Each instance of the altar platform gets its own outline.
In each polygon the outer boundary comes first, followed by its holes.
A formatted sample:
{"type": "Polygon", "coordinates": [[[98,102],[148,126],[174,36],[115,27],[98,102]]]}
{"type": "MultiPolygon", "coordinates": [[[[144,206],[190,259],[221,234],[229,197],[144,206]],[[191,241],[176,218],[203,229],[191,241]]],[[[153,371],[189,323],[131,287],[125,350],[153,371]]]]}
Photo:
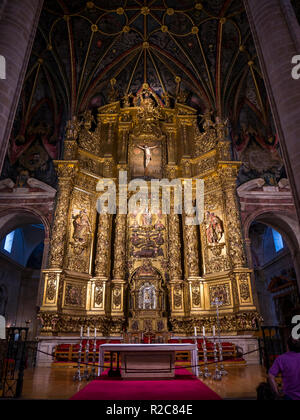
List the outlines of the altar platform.
{"type": "Polygon", "coordinates": [[[175,378],[175,368],[176,352],[186,351],[191,353],[191,367],[194,375],[198,377],[198,349],[197,344],[191,344],[186,343],[182,344],[104,344],[99,347],[99,361],[98,376],[101,376],[104,370],[104,353],[108,351],[111,355],[111,366],[109,372],[109,376],[121,376],[124,378],[175,378]],[[113,353],[117,354],[117,368],[113,370],[113,353]],[[120,358],[121,360],[121,369],[120,366],[120,358]]]}

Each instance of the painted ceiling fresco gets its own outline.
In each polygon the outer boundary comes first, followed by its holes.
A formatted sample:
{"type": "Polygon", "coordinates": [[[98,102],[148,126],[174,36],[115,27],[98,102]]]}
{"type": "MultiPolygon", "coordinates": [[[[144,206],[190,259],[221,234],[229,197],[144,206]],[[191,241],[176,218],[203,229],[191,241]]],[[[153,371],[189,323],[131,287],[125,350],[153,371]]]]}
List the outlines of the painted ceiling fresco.
{"type": "Polygon", "coordinates": [[[23,171],[51,185],[55,185],[55,175],[52,160],[60,157],[66,122],[74,115],[81,115],[85,110],[96,108],[109,102],[112,82],[115,86],[117,97],[121,100],[127,94],[137,92],[146,81],[162,100],[167,93],[174,101],[179,88],[185,97],[187,104],[197,109],[200,115],[210,108],[218,116],[229,119],[236,158],[247,160],[241,172],[241,182],[257,176],[276,167],[276,177],[280,176],[283,164],[278,164],[278,140],[273,127],[270,109],[255,48],[244,8],[241,0],[211,0],[202,2],[191,0],[96,0],[87,2],[80,0],[45,0],[44,6],[20,102],[8,153],[2,177],[15,177],[23,171]],[[259,150],[264,151],[266,157],[256,165],[254,158],[250,156],[253,148],[253,156],[259,156],[259,150]],[[267,165],[265,160],[270,154],[270,149],[273,154],[267,165]]]}

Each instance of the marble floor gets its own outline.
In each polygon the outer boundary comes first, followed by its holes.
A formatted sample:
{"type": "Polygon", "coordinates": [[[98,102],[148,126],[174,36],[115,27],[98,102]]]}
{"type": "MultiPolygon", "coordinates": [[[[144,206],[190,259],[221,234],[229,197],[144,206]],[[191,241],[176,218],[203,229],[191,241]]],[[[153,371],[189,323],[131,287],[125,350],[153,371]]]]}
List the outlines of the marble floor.
{"type": "MultiPolygon", "coordinates": [[[[74,368],[62,367],[43,368],[41,367],[25,371],[22,399],[39,400],[67,400],[81,389],[87,385],[86,381],[78,383],[73,381],[74,374],[76,370],[74,368]]],[[[224,399],[256,399],[256,389],[259,384],[266,379],[265,370],[261,366],[252,365],[243,367],[230,367],[226,368],[228,372],[228,376],[224,377],[221,382],[216,382],[210,379],[204,381],[207,385],[224,399]]]]}

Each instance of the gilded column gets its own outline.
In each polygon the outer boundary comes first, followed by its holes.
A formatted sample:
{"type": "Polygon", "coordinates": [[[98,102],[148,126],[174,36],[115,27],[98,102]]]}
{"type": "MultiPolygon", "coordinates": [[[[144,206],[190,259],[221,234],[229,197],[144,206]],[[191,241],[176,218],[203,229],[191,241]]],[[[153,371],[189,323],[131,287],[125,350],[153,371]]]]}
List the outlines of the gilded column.
{"type": "Polygon", "coordinates": [[[110,253],[111,249],[111,215],[105,214],[101,214],[99,218],[95,262],[95,277],[91,281],[91,293],[90,310],[98,313],[104,315],[106,311],[107,281],[108,283],[110,272],[110,263],[111,257],[110,253]]]}
{"type": "Polygon", "coordinates": [[[77,162],[57,161],[55,162],[59,179],[58,194],[50,244],[49,269],[44,271],[44,291],[42,311],[57,311],[59,303],[59,295],[61,283],[61,276],[64,266],[64,262],[66,247],[66,243],[68,228],[68,214],[73,186],[74,177],[77,170],[77,162]]]}
{"type": "Polygon", "coordinates": [[[240,311],[252,310],[256,309],[254,304],[251,281],[251,276],[252,270],[247,268],[246,259],[245,244],[243,238],[239,204],[236,192],[236,180],[239,164],[233,164],[229,167],[228,165],[220,170],[220,176],[223,181],[222,186],[224,197],[226,220],[226,228],[227,244],[229,251],[229,256],[231,261],[231,265],[233,269],[232,286],[234,303],[234,307],[239,308],[240,311]]]}
{"type": "Polygon", "coordinates": [[[198,226],[193,225],[189,225],[190,219],[192,219],[188,216],[185,216],[185,248],[186,274],[188,278],[189,291],[190,313],[192,314],[196,314],[203,309],[204,305],[204,300],[203,282],[200,276],[199,254],[198,231],[198,226]]]}
{"type": "Polygon", "coordinates": [[[186,216],[184,218],[185,244],[186,274],[188,278],[193,277],[199,277],[200,273],[199,264],[199,250],[198,245],[197,226],[192,225],[188,225],[190,217],[186,216]]]}
{"type": "Polygon", "coordinates": [[[228,168],[223,168],[220,172],[220,178],[223,180],[222,185],[224,197],[226,220],[227,218],[227,238],[232,267],[237,268],[245,267],[246,261],[244,242],[242,234],[242,230],[239,205],[236,190],[236,183],[237,167],[227,167],[228,168]]]}
{"type": "Polygon", "coordinates": [[[114,316],[124,317],[124,290],[126,270],[126,228],[127,216],[118,214],[116,218],[115,240],[114,249],[114,259],[113,278],[111,288],[111,315],[114,316]]]}
{"type": "Polygon", "coordinates": [[[176,127],[170,126],[168,126],[166,131],[167,135],[167,140],[168,160],[168,165],[172,166],[176,165],[176,127]]]}
{"type": "Polygon", "coordinates": [[[121,124],[120,122],[119,135],[119,140],[121,143],[120,148],[119,159],[119,163],[122,164],[127,164],[128,158],[127,154],[128,146],[129,131],[130,129],[131,123],[123,122],[121,124]]]}
{"type": "Polygon", "coordinates": [[[110,270],[110,254],[111,232],[111,216],[107,214],[102,214],[99,218],[99,222],[97,240],[97,246],[95,262],[95,276],[97,277],[108,278],[110,270]]]}
{"type": "Polygon", "coordinates": [[[172,316],[184,316],[184,283],[182,277],[181,255],[182,247],[180,233],[180,225],[179,216],[175,214],[173,208],[169,218],[169,256],[170,254],[169,262],[170,282],[171,306],[172,316]]]}

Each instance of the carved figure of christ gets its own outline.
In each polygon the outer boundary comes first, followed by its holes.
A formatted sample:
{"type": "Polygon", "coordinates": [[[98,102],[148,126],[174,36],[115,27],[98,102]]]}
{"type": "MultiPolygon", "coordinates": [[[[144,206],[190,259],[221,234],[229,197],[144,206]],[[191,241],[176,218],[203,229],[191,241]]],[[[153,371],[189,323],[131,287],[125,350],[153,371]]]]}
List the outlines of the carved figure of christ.
{"type": "Polygon", "coordinates": [[[136,146],[140,149],[144,151],[144,168],[146,169],[150,163],[152,159],[151,150],[158,148],[160,146],[152,146],[152,147],[144,145],[145,146],[136,146]]]}

